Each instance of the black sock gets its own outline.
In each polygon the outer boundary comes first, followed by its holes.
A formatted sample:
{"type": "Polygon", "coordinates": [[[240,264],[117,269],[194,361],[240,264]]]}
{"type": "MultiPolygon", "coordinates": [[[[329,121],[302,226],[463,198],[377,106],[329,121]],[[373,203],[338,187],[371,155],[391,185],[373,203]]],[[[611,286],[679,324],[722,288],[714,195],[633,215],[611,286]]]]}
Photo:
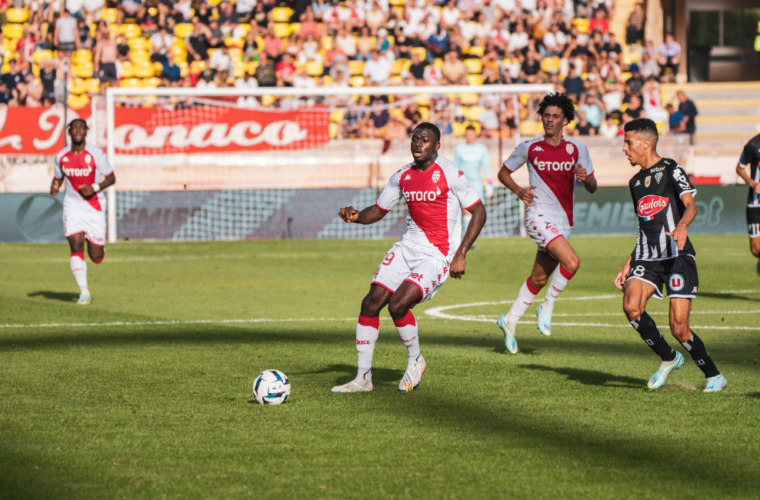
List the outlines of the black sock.
{"type": "Polygon", "coordinates": [[[652,318],[651,318],[645,310],[637,320],[630,321],[631,325],[637,330],[641,337],[650,347],[664,362],[672,361],[676,358],[676,353],[663,338],[652,318]]]}
{"type": "Polygon", "coordinates": [[[719,375],[720,373],[707,351],[703,341],[691,330],[692,335],[690,339],[682,344],[691,355],[695,363],[704,373],[707,378],[719,375]]]}

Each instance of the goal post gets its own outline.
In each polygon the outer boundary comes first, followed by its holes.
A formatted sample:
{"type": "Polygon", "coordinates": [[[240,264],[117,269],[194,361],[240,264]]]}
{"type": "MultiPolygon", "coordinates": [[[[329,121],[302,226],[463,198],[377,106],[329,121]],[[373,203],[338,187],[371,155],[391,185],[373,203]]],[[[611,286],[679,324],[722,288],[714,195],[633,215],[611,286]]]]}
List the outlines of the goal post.
{"type": "MultiPolygon", "coordinates": [[[[492,153],[490,160],[495,175],[509,148],[519,140],[520,121],[530,114],[534,102],[553,89],[552,85],[510,85],[466,86],[263,88],[106,88],[105,103],[93,101],[93,118],[97,144],[105,146],[107,157],[117,173],[118,184],[108,190],[108,240],[114,242],[122,233],[144,238],[202,239],[230,239],[288,237],[378,237],[386,234],[335,225],[336,214],[319,215],[306,204],[307,199],[319,206],[370,200],[396,169],[410,161],[406,131],[401,125],[403,113],[412,103],[419,108],[418,121],[433,121],[443,130],[442,153],[452,159],[454,146],[463,140],[464,127],[471,123],[479,129],[478,114],[495,105],[498,117],[506,105],[514,110],[514,134],[508,137],[501,129],[484,140],[492,153]],[[365,117],[385,109],[391,118],[380,134],[370,129],[368,137],[354,138],[346,131],[353,123],[351,113],[365,117]],[[284,206],[303,203],[311,220],[302,221],[284,206]],[[124,229],[148,224],[166,224],[155,231],[124,229]]],[[[507,224],[514,226],[514,206],[494,206],[495,213],[503,213],[507,224]]],[[[507,204],[510,193],[500,192],[498,199],[507,204]]],[[[388,222],[388,235],[399,225],[388,222]]]]}

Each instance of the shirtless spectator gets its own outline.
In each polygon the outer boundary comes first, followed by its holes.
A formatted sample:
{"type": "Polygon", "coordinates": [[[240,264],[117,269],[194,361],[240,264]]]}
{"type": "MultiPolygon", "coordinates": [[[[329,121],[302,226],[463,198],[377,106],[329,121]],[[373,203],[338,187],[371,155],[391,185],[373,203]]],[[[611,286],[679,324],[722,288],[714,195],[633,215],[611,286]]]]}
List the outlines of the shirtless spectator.
{"type": "Polygon", "coordinates": [[[441,68],[444,84],[463,85],[467,83],[466,74],[467,76],[467,69],[463,62],[460,60],[456,51],[451,50],[444,56],[444,62],[441,68]]]}
{"type": "Polygon", "coordinates": [[[118,81],[118,76],[116,66],[116,62],[118,55],[117,48],[108,31],[103,32],[99,32],[99,37],[96,44],[93,56],[93,60],[94,72],[98,77],[102,84],[106,84],[113,83],[118,81]]]}

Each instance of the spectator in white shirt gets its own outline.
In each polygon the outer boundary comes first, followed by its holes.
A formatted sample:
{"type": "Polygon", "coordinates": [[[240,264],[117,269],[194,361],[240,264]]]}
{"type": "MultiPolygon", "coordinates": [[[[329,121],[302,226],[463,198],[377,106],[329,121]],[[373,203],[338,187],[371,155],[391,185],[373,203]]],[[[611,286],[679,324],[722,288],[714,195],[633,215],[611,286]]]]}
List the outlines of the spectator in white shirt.
{"type": "Polygon", "coordinates": [[[372,49],[370,59],[364,64],[363,74],[372,84],[383,85],[389,82],[391,74],[391,64],[386,58],[382,57],[377,49],[372,49]]]}

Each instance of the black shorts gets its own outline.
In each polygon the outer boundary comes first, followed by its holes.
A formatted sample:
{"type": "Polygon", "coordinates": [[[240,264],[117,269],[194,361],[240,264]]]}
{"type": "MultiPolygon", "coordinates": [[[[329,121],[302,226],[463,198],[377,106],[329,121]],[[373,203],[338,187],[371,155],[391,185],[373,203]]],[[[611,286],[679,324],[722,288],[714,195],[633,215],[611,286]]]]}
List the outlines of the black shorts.
{"type": "Polygon", "coordinates": [[[118,80],[117,72],[115,63],[101,63],[99,73],[98,75],[101,82],[114,81],[118,80]]]}
{"type": "Polygon", "coordinates": [[[650,284],[655,288],[655,297],[662,299],[662,285],[666,284],[668,298],[696,298],[699,281],[695,257],[688,254],[671,259],[658,261],[649,261],[637,260],[632,262],[630,271],[626,280],[637,279],[650,284]]]}
{"type": "Polygon", "coordinates": [[[760,237],[760,207],[754,207],[748,206],[746,211],[748,232],[749,237],[752,238],[760,237]]]}

